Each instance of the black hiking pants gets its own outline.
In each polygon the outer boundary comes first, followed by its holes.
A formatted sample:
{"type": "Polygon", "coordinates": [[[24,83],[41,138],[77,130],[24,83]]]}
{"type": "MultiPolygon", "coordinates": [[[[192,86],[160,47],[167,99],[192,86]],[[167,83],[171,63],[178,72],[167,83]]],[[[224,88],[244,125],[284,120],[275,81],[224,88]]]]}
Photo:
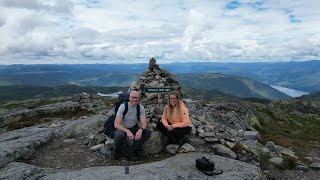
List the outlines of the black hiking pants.
{"type": "MultiPolygon", "coordinates": [[[[119,130],[116,130],[115,133],[113,140],[114,140],[114,147],[116,151],[120,151],[121,149],[125,147],[125,142],[127,146],[126,146],[128,151],[135,152],[139,149],[141,149],[141,147],[147,140],[151,135],[151,130],[147,129],[144,129],[142,133],[141,139],[138,141],[133,140],[133,141],[130,142],[127,138],[127,134],[123,131],[119,130]]],[[[134,136],[136,133],[140,128],[138,125],[135,126],[131,128],[127,128],[133,133],[134,136]]]]}
{"type": "Polygon", "coordinates": [[[175,128],[171,131],[170,131],[165,127],[161,121],[157,123],[157,129],[162,133],[168,137],[171,142],[175,142],[175,140],[179,140],[184,138],[184,136],[190,133],[192,129],[191,127],[175,128]]]}

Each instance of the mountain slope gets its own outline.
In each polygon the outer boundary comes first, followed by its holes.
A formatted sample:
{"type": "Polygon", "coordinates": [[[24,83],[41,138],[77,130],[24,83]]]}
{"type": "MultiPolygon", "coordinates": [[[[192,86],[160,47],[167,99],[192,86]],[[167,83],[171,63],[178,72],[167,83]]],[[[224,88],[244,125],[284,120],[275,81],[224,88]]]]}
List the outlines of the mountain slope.
{"type": "Polygon", "coordinates": [[[64,85],[53,87],[38,86],[20,85],[17,85],[13,86],[0,86],[0,103],[4,103],[10,101],[18,100],[22,100],[36,98],[54,97],[65,96],[73,96],[73,95],[78,93],[85,92],[95,94],[99,92],[108,94],[109,93],[113,93],[119,91],[124,91],[128,89],[128,87],[99,87],[85,86],[68,85],[64,85]]]}
{"type": "Polygon", "coordinates": [[[220,73],[232,75],[242,76],[272,85],[276,85],[299,90],[309,92],[313,92],[320,91],[320,71],[318,70],[320,67],[320,60],[314,60],[310,61],[297,62],[293,61],[289,62],[265,62],[243,63],[228,63],[206,62],[175,63],[164,65],[163,66],[170,71],[177,74],[188,73],[220,73]]]}
{"type": "Polygon", "coordinates": [[[267,99],[273,100],[276,99],[287,99],[291,97],[265,84],[252,80],[243,77],[221,74],[217,73],[195,74],[189,73],[191,74],[176,75],[183,86],[190,87],[197,89],[206,90],[217,90],[234,96],[243,97],[251,97],[267,99]]]}

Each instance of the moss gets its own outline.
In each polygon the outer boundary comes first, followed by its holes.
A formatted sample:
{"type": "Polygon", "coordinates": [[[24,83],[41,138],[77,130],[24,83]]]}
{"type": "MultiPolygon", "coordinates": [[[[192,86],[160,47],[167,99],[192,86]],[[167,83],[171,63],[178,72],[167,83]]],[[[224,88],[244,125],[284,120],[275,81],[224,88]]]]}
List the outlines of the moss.
{"type": "Polygon", "coordinates": [[[269,161],[269,157],[264,155],[263,155],[261,156],[260,157],[260,161],[261,169],[269,169],[270,165],[269,161]]]}
{"type": "Polygon", "coordinates": [[[242,153],[243,150],[245,150],[245,148],[243,144],[238,143],[233,147],[230,149],[236,153],[242,153]]]}
{"type": "Polygon", "coordinates": [[[296,160],[295,158],[290,156],[284,155],[283,158],[283,162],[281,166],[281,168],[286,169],[294,169],[296,165],[296,160]]]}
{"type": "Polygon", "coordinates": [[[251,123],[254,128],[258,130],[262,129],[262,127],[259,121],[256,116],[251,116],[251,123]]]}
{"type": "Polygon", "coordinates": [[[13,130],[22,128],[27,127],[33,126],[34,125],[43,123],[45,121],[44,118],[65,118],[78,117],[86,115],[93,114],[94,112],[88,110],[78,106],[72,109],[61,109],[58,111],[57,111],[50,113],[40,110],[37,111],[37,115],[33,116],[29,116],[23,115],[22,116],[20,119],[10,121],[7,126],[8,130],[13,130]]]}
{"type": "Polygon", "coordinates": [[[244,144],[237,143],[231,150],[238,154],[243,155],[241,156],[246,156],[250,161],[252,160],[259,161],[259,159],[260,155],[258,146],[257,145],[255,149],[252,149],[248,146],[244,144]]]}
{"type": "Polygon", "coordinates": [[[316,148],[314,143],[310,143],[309,141],[320,142],[320,122],[312,119],[306,118],[302,115],[300,116],[296,114],[292,115],[293,114],[287,114],[290,119],[284,121],[280,120],[276,117],[272,116],[272,122],[265,122],[261,121],[261,125],[264,129],[258,129],[259,133],[260,133],[263,145],[270,140],[281,146],[286,147],[291,147],[294,151],[298,157],[303,157],[307,155],[306,149],[316,148]]]}

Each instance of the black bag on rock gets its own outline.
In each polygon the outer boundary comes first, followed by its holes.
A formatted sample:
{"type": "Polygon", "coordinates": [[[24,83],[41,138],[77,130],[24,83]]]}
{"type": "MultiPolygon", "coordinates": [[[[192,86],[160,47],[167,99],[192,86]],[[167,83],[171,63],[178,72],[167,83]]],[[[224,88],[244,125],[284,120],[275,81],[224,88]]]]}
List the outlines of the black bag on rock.
{"type": "Polygon", "coordinates": [[[196,159],[196,165],[197,169],[207,175],[211,176],[213,175],[213,171],[215,167],[215,163],[210,160],[204,157],[203,157],[201,158],[196,159]]]}

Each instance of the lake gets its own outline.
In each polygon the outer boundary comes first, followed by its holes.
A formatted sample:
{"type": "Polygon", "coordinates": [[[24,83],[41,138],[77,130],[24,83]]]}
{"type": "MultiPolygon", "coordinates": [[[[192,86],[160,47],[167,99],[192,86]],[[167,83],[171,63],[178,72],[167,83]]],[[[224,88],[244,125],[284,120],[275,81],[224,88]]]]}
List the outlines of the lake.
{"type": "Polygon", "coordinates": [[[301,97],[299,96],[310,94],[309,92],[306,92],[293,89],[288,88],[275,85],[269,85],[272,87],[292,97],[301,97]]]}

